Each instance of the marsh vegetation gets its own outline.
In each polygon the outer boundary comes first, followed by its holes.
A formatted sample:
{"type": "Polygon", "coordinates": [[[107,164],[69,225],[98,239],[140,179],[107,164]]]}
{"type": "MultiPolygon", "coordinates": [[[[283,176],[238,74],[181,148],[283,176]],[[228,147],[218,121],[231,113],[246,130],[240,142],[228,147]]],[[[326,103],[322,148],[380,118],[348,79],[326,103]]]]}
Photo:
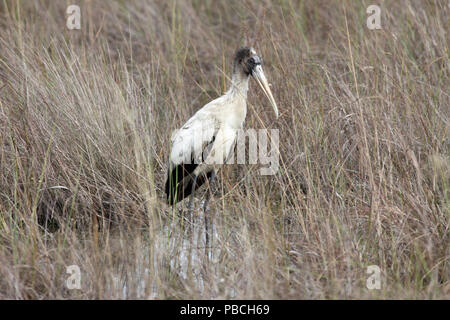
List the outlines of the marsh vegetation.
{"type": "Polygon", "coordinates": [[[0,299],[114,299],[119,298],[198,299],[221,298],[262,299],[449,298],[449,91],[449,1],[381,1],[381,30],[369,30],[366,25],[368,1],[195,1],[97,1],[1,0],[0,9],[0,299]],[[258,165],[227,165],[220,172],[210,208],[214,226],[208,259],[205,255],[201,210],[188,220],[183,202],[173,209],[164,204],[164,188],[170,133],[184,123],[195,111],[227,89],[234,50],[243,45],[253,45],[261,56],[281,115],[276,121],[262,92],[250,83],[246,128],[279,129],[280,151],[279,171],[273,176],[260,176],[258,165]],[[69,4],[81,5],[81,30],[66,29],[66,9],[69,4]],[[68,290],[66,283],[68,265],[79,265],[81,272],[81,289],[68,290]],[[378,265],[381,271],[381,290],[368,290],[366,286],[369,265],[378,265]]]}

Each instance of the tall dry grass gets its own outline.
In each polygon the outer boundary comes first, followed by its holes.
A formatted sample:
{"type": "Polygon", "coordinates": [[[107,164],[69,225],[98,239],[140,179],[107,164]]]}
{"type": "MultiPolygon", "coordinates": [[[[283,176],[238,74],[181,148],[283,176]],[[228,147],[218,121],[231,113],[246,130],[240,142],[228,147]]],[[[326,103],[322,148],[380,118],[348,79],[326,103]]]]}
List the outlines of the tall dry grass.
{"type": "Polygon", "coordinates": [[[449,70],[448,1],[380,1],[382,30],[368,30],[366,8],[372,1],[110,1],[0,1],[0,298],[26,299],[59,298],[275,298],[313,299],[344,298],[449,298],[449,70]],[[163,186],[171,132],[189,118],[197,109],[226,90],[234,50],[244,44],[252,44],[261,55],[282,115],[277,122],[259,89],[251,82],[246,128],[278,128],[280,132],[280,170],[275,176],[259,176],[258,165],[228,166],[221,171],[212,205],[213,233],[209,259],[205,256],[201,213],[189,221],[179,214],[183,204],[173,211],[164,204],[163,186]],[[66,28],[66,6],[77,3],[81,5],[81,31],[71,31],[66,28]],[[367,290],[368,265],[378,265],[382,271],[381,290],[367,290]],[[81,270],[81,289],[69,290],[66,285],[68,265],[78,265],[81,270]]]}

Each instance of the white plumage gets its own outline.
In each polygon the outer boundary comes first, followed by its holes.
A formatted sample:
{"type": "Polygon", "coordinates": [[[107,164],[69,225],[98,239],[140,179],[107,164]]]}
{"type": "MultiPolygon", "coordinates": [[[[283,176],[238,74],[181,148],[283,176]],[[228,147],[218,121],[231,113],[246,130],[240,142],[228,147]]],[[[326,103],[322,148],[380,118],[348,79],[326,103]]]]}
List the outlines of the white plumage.
{"type": "Polygon", "coordinates": [[[208,155],[204,162],[211,164],[222,164],[224,163],[236,140],[237,130],[242,129],[246,115],[246,103],[247,87],[244,83],[241,87],[233,86],[229,91],[222,96],[212,101],[199,110],[184,124],[182,128],[173,133],[171,140],[172,148],[170,156],[170,161],[172,166],[184,163],[189,163],[193,158],[195,163],[199,164],[203,161],[202,157],[205,150],[205,145],[208,145],[214,138],[214,142],[207,151],[208,155]],[[227,110],[226,114],[223,109],[227,110]]]}

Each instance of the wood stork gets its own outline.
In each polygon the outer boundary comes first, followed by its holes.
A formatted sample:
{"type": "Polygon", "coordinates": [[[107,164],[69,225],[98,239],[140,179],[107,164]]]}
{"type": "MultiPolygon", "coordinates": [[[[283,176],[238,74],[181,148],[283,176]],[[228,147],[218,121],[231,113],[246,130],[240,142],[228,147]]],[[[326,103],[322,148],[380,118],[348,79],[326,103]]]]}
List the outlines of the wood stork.
{"type": "Polygon", "coordinates": [[[199,110],[178,130],[172,135],[168,174],[165,186],[165,190],[168,204],[173,205],[190,195],[189,211],[192,215],[194,191],[209,179],[209,186],[204,204],[205,220],[209,210],[208,202],[210,198],[212,185],[219,165],[225,163],[235,144],[238,130],[243,128],[247,110],[246,104],[248,87],[248,82],[250,75],[256,80],[269,100],[278,119],[278,109],[261,65],[262,61],[253,48],[245,47],[236,51],[234,58],[231,85],[228,91],[223,95],[207,104],[199,110]]]}

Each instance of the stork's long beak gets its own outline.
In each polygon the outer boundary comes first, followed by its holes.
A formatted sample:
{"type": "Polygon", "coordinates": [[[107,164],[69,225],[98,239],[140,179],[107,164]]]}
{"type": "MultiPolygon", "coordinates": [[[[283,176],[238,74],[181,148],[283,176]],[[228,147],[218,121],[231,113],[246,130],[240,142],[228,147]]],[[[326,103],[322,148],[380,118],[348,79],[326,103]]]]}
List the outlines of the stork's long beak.
{"type": "Polygon", "coordinates": [[[273,108],[273,109],[277,119],[278,117],[278,110],[277,105],[273,96],[267,80],[262,68],[260,64],[257,64],[253,70],[252,75],[254,78],[258,83],[265,94],[269,100],[273,108]]]}

